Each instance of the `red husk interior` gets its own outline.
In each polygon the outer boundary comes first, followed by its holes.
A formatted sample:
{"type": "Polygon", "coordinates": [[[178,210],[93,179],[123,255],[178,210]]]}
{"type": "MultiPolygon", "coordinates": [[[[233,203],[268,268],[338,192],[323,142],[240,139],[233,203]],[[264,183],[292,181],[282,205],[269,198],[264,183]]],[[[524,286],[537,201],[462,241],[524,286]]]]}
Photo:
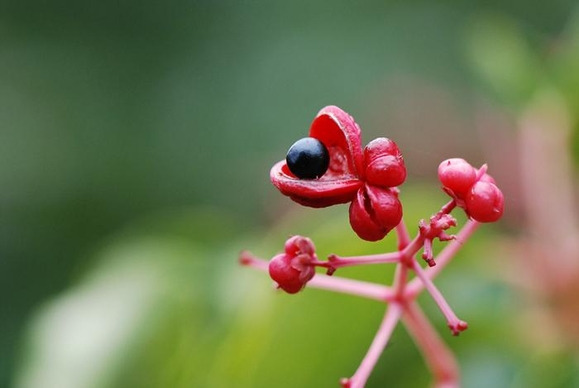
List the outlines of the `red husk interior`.
{"type": "Polygon", "coordinates": [[[284,160],[274,165],[270,172],[271,181],[283,194],[288,196],[293,200],[303,205],[313,207],[326,207],[336,204],[349,202],[354,198],[358,189],[362,184],[360,178],[363,171],[363,155],[361,146],[360,129],[351,116],[339,108],[331,105],[322,109],[315,118],[310,129],[310,136],[318,139],[326,146],[330,155],[330,165],[327,172],[320,179],[310,180],[298,179],[289,170],[284,160]]]}
{"type": "Polygon", "coordinates": [[[323,177],[316,180],[304,180],[296,178],[289,170],[285,161],[280,161],[272,167],[270,174],[271,182],[278,188],[282,194],[288,196],[293,200],[303,205],[311,207],[325,207],[341,203],[346,203],[352,200],[355,195],[357,190],[363,183],[356,178],[346,179],[330,179],[323,177]]]}
{"type": "Polygon", "coordinates": [[[327,147],[330,153],[330,166],[325,176],[343,178],[348,175],[354,177],[361,178],[363,173],[363,154],[361,144],[361,132],[359,127],[351,116],[339,108],[334,106],[329,106],[322,109],[318,114],[312,123],[310,130],[310,136],[318,139],[327,147]]]}

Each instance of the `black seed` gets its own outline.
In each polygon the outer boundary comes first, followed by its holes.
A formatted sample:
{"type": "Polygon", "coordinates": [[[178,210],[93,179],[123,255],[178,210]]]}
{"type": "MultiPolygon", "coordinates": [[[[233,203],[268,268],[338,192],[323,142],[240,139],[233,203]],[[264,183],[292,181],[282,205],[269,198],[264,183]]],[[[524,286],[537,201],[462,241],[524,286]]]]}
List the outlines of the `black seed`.
{"type": "Polygon", "coordinates": [[[301,179],[315,179],[320,177],[327,171],[329,164],[329,154],[327,149],[321,141],[311,137],[306,137],[295,142],[288,151],[286,158],[287,165],[291,172],[297,177],[301,179]]]}

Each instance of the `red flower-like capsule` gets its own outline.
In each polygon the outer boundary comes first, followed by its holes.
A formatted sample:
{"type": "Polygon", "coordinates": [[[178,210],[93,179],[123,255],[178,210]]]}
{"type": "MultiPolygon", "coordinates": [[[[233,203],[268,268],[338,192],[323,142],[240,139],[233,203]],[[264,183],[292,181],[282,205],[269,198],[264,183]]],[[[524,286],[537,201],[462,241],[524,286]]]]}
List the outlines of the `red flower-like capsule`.
{"type": "Polygon", "coordinates": [[[406,168],[402,154],[395,143],[391,140],[384,137],[380,137],[371,141],[364,149],[364,161],[366,165],[366,181],[372,185],[386,187],[395,187],[401,185],[406,179],[406,168]]]}
{"type": "Polygon", "coordinates": [[[357,191],[362,185],[361,175],[363,171],[363,156],[360,143],[360,129],[351,116],[336,106],[328,106],[321,110],[312,123],[309,136],[320,141],[328,151],[330,160],[328,170],[317,179],[300,179],[291,172],[285,160],[279,162],[273,166],[270,172],[271,181],[281,192],[302,205],[313,207],[325,207],[341,203],[347,203],[355,197],[357,191]]]}
{"type": "MultiPolygon", "coordinates": [[[[476,221],[481,222],[494,222],[501,218],[504,210],[504,197],[500,189],[493,183],[487,180],[483,181],[482,179],[472,186],[465,199],[466,210],[469,216],[476,221]]],[[[493,179],[486,174],[488,178],[493,179]]]]}
{"type": "Polygon", "coordinates": [[[463,159],[457,158],[444,160],[439,166],[438,171],[439,178],[443,186],[443,190],[454,199],[459,207],[463,208],[469,217],[478,222],[493,222],[498,220],[502,216],[504,209],[504,198],[502,193],[491,176],[485,172],[488,166],[484,165],[478,170],[476,169],[463,159]]]}
{"type": "Polygon", "coordinates": [[[380,188],[369,185],[365,185],[365,187],[359,190],[356,198],[351,204],[349,209],[350,223],[353,229],[360,238],[369,241],[378,241],[385,237],[387,233],[398,225],[402,218],[402,206],[395,191],[385,188],[380,188]]]}
{"type": "Polygon", "coordinates": [[[469,190],[476,181],[476,169],[466,161],[460,158],[453,158],[443,161],[438,168],[438,173],[439,179],[443,186],[445,192],[454,198],[464,199],[469,190]]]}
{"type": "MultiPolygon", "coordinates": [[[[329,166],[321,176],[317,173],[305,174],[295,168],[293,174],[286,161],[281,161],[274,165],[270,173],[271,181],[281,192],[302,205],[313,207],[325,207],[337,204],[351,202],[350,211],[350,222],[355,232],[363,239],[373,241],[381,239],[400,222],[402,215],[402,207],[396,193],[388,188],[402,184],[406,177],[406,170],[402,156],[395,142],[386,138],[380,138],[368,143],[363,153],[361,146],[361,136],[360,129],[351,116],[336,106],[329,106],[322,109],[315,118],[310,129],[309,138],[316,139],[323,144],[329,156],[329,166]]],[[[296,150],[290,150],[292,154],[287,160],[293,161],[296,150]]],[[[311,157],[316,163],[317,158],[311,157]]]]}
{"type": "Polygon", "coordinates": [[[406,180],[406,169],[402,155],[398,147],[395,142],[387,138],[377,138],[372,141],[365,147],[364,152],[366,171],[365,170],[367,182],[373,185],[385,187],[395,187],[400,185],[406,180]]]}
{"type": "Polygon", "coordinates": [[[317,260],[315,253],[315,247],[312,241],[308,238],[300,236],[293,236],[285,242],[285,253],[279,254],[273,257],[270,261],[268,269],[270,276],[278,285],[282,289],[288,293],[293,294],[299,292],[315,274],[315,269],[310,263],[317,260]]]}

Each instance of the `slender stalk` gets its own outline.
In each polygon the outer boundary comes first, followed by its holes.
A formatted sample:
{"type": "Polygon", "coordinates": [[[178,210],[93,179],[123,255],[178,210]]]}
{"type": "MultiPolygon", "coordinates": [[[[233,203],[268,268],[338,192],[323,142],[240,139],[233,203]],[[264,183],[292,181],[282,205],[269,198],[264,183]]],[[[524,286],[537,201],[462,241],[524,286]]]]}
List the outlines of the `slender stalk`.
{"type": "Polygon", "coordinates": [[[422,248],[424,241],[424,237],[419,234],[400,252],[401,256],[400,260],[408,265],[416,253],[422,248]]]}
{"type": "Polygon", "coordinates": [[[396,327],[402,313],[401,307],[399,303],[391,303],[387,309],[382,322],[365,356],[360,365],[352,377],[348,379],[344,379],[340,382],[344,388],[363,388],[384,349],[387,345],[395,327],[396,327]]]}
{"type": "Polygon", "coordinates": [[[439,212],[441,214],[450,214],[450,213],[456,206],[457,205],[455,200],[454,199],[443,205],[443,206],[439,212]]]}
{"type": "Polygon", "coordinates": [[[399,300],[403,299],[405,297],[404,293],[405,289],[408,279],[408,267],[405,263],[401,263],[397,265],[393,285],[394,293],[395,297],[399,300]]]}
{"type": "Polygon", "coordinates": [[[330,277],[326,275],[317,274],[307,283],[307,287],[311,287],[367,298],[376,300],[382,302],[387,302],[394,299],[394,293],[390,287],[367,282],[334,276],[330,277]]]}
{"type": "Polygon", "coordinates": [[[261,271],[268,272],[268,261],[263,260],[258,258],[248,251],[241,251],[239,258],[239,264],[253,268],[261,271]]]}
{"type": "Polygon", "coordinates": [[[315,261],[311,263],[316,266],[335,269],[343,267],[360,265],[373,264],[395,263],[400,260],[400,252],[390,252],[392,253],[370,255],[352,256],[345,257],[343,256],[331,255],[328,257],[328,261],[315,261]]]}
{"type": "Polygon", "coordinates": [[[405,223],[403,219],[402,219],[400,223],[397,225],[395,230],[397,234],[398,246],[398,250],[401,251],[410,243],[410,238],[408,230],[405,223]]]}
{"type": "Polygon", "coordinates": [[[404,313],[402,316],[402,320],[405,326],[423,355],[427,365],[434,377],[434,386],[438,388],[457,388],[460,386],[459,377],[459,369],[458,364],[454,356],[450,350],[441,339],[437,332],[432,326],[420,308],[414,301],[404,305],[404,313]]]}
{"type": "Polygon", "coordinates": [[[466,330],[468,326],[467,323],[459,319],[454,312],[442,294],[429,278],[426,276],[425,272],[415,259],[413,263],[413,268],[417,276],[422,282],[424,286],[431,295],[445,317],[449,327],[454,335],[458,335],[462,331],[466,330]]]}

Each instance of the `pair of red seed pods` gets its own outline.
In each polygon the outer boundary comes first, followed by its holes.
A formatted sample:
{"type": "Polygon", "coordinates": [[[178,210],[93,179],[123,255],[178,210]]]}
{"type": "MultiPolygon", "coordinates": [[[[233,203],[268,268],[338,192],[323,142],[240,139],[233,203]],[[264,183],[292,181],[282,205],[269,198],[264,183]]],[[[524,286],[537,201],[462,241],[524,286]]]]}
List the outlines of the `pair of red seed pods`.
{"type": "Polygon", "coordinates": [[[350,202],[349,217],[352,228],[360,238],[369,241],[378,241],[399,224],[402,218],[402,205],[399,200],[397,187],[406,180],[406,170],[401,152],[395,142],[386,138],[379,138],[372,141],[362,150],[361,143],[361,130],[352,117],[338,107],[329,106],[322,109],[317,115],[311,125],[309,137],[298,141],[289,149],[286,161],[281,161],[274,165],[270,173],[271,181],[281,192],[302,205],[320,208],[350,202]]]}

